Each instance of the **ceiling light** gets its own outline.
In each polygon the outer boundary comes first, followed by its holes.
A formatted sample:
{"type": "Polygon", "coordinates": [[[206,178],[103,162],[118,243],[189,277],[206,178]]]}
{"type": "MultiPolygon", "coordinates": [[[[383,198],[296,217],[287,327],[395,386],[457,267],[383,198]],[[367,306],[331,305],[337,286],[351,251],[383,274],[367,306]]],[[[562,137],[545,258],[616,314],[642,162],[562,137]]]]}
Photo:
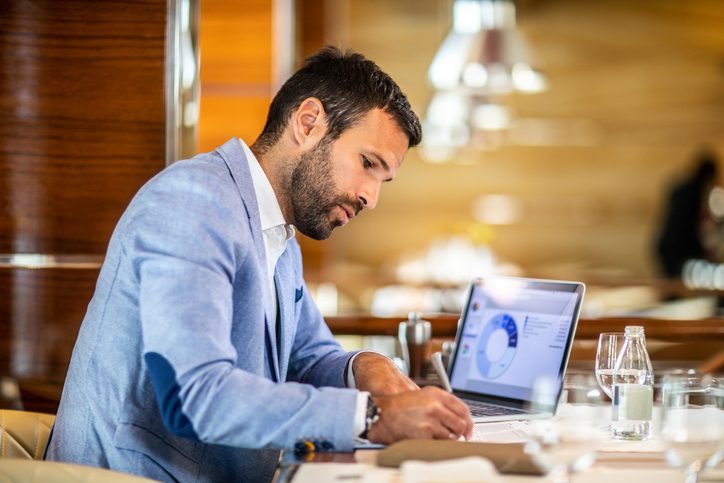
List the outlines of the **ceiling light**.
{"type": "Polygon", "coordinates": [[[456,0],[453,5],[453,26],[433,59],[428,74],[431,83],[436,90],[460,89],[473,90],[478,94],[505,93],[517,90],[523,92],[539,92],[547,87],[543,76],[532,68],[529,63],[525,40],[515,26],[515,8],[511,0],[456,0]]]}
{"type": "Polygon", "coordinates": [[[424,123],[423,156],[432,161],[443,161],[455,155],[456,149],[472,143],[488,146],[496,145],[493,132],[509,129],[512,122],[512,112],[498,102],[492,102],[491,97],[515,92],[534,93],[543,91],[547,86],[545,78],[529,64],[526,42],[515,26],[515,8],[512,0],[455,0],[453,4],[453,25],[432,61],[428,74],[430,82],[436,91],[431,100],[424,123]]]}

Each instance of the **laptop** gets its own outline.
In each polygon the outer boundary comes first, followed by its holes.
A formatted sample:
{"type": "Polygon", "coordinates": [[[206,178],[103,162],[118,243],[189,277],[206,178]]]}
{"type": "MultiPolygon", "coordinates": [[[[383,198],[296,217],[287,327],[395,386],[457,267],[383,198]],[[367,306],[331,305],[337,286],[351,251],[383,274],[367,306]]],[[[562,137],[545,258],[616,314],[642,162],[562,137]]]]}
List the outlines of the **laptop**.
{"type": "Polygon", "coordinates": [[[455,347],[447,371],[453,393],[469,405],[473,422],[482,422],[529,419],[552,416],[555,412],[574,337],[585,288],[583,283],[506,277],[472,279],[457,331],[455,347]]]}

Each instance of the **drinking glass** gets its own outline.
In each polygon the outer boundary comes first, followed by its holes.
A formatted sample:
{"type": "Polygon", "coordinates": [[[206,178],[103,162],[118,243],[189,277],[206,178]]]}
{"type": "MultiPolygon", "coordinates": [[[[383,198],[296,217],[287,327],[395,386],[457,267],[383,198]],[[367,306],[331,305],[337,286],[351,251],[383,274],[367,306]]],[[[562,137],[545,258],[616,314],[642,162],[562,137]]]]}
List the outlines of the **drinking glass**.
{"type": "Polygon", "coordinates": [[[686,483],[693,483],[697,481],[698,473],[707,461],[723,450],[724,436],[724,378],[705,375],[667,375],[662,385],[662,418],[661,431],[662,437],[667,443],[666,459],[669,464],[684,469],[686,483]]]}
{"type": "MultiPolygon", "coordinates": [[[[530,422],[532,439],[538,443],[541,451],[554,465],[555,481],[568,481],[570,474],[587,469],[594,463],[596,450],[599,442],[607,436],[607,428],[609,416],[609,406],[602,393],[593,374],[589,372],[570,372],[565,379],[560,402],[554,418],[534,420],[530,422]]],[[[550,391],[545,390],[551,386],[537,381],[534,386],[533,403],[542,397],[543,401],[539,406],[546,407],[550,404],[550,391]]]]}
{"type": "Polygon", "coordinates": [[[602,332],[599,337],[595,362],[595,373],[597,382],[600,387],[609,398],[612,398],[613,372],[619,352],[624,342],[624,332],[602,332]]]}

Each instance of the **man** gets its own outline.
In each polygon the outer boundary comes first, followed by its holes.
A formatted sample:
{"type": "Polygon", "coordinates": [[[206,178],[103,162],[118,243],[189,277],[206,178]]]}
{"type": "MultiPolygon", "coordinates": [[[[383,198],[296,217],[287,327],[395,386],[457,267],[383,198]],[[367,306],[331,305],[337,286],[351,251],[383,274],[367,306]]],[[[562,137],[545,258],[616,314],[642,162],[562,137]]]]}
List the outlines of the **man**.
{"type": "Polygon", "coordinates": [[[234,138],[215,151],[173,164],[147,183],[136,195],[114,230],[98,283],[76,343],[48,453],[50,459],[106,467],[166,481],[270,481],[278,459],[278,449],[299,446],[351,451],[356,435],[386,443],[405,438],[456,438],[471,435],[472,423],[464,403],[437,388],[419,389],[388,360],[374,353],[345,353],[336,343],[306,289],[294,229],[321,240],[364,210],[376,206],[382,182],[393,179],[409,147],[420,142],[420,123],[397,85],[373,63],[357,54],[326,48],[311,58],[285,84],[272,102],[265,128],[251,148],[234,138]]]}

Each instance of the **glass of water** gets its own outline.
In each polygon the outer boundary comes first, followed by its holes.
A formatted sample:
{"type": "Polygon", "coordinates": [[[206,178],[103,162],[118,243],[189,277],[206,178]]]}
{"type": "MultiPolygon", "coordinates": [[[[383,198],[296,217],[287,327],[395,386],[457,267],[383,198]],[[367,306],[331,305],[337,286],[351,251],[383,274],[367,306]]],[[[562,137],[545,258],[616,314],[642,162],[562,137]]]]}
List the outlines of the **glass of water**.
{"type": "MultiPolygon", "coordinates": [[[[607,427],[609,408],[593,374],[589,372],[580,372],[570,371],[565,378],[560,403],[554,417],[546,419],[537,419],[530,421],[531,438],[538,443],[539,450],[553,466],[553,480],[557,482],[570,482],[570,475],[587,469],[595,462],[596,450],[601,440],[607,437],[607,427]]],[[[540,408],[549,408],[555,401],[551,399],[555,393],[550,390],[552,386],[544,381],[536,380],[532,401],[540,408]]]]}
{"type": "Polygon", "coordinates": [[[662,409],[661,436],[667,443],[666,459],[670,465],[684,470],[687,483],[697,482],[698,473],[710,459],[714,460],[724,448],[724,378],[686,374],[666,375],[662,385],[662,409]]]}
{"type": "Polygon", "coordinates": [[[600,387],[609,398],[612,398],[613,373],[617,358],[625,339],[623,332],[602,332],[599,337],[595,362],[595,373],[597,382],[600,387]]]}

